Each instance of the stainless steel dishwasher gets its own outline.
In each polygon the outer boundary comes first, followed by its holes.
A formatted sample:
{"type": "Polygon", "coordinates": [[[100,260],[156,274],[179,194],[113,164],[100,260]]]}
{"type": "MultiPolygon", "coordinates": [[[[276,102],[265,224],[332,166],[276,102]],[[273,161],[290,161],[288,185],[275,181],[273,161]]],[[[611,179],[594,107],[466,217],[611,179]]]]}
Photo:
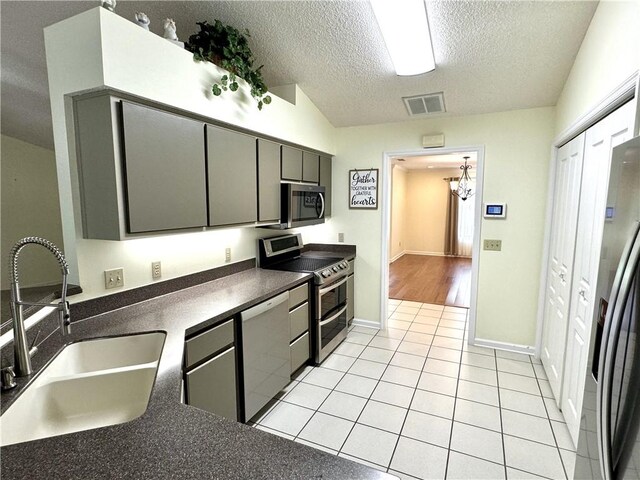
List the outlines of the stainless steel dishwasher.
{"type": "Polygon", "coordinates": [[[290,382],[290,363],[288,306],[289,292],[285,292],[241,313],[243,357],[244,389],[245,421],[249,420],[290,382]]]}

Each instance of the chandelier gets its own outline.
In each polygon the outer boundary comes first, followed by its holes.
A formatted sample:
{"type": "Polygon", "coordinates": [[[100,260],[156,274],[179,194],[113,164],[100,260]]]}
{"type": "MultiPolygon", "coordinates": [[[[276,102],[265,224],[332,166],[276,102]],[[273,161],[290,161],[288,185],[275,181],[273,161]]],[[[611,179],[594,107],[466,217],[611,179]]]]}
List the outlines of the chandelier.
{"type": "Polygon", "coordinates": [[[474,182],[469,175],[469,170],[471,170],[472,166],[468,164],[469,156],[463,157],[465,161],[464,164],[460,166],[462,173],[459,179],[450,181],[450,187],[453,194],[457,195],[460,199],[464,201],[466,200],[475,193],[474,182]]]}

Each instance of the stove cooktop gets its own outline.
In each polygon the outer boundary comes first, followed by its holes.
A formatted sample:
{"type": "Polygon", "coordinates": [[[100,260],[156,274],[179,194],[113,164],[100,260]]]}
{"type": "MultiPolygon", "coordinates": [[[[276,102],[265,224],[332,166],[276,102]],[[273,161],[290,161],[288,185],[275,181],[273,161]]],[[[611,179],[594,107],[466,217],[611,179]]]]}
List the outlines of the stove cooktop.
{"type": "Polygon", "coordinates": [[[279,270],[302,272],[316,272],[343,261],[343,258],[329,257],[319,257],[302,256],[274,264],[271,268],[275,268],[279,270]]]}

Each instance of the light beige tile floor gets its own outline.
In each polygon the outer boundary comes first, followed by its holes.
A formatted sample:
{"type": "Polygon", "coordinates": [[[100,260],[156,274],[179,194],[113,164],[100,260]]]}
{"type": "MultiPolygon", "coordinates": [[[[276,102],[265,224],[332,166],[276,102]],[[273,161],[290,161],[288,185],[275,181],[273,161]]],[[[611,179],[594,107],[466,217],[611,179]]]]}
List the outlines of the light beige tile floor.
{"type": "Polygon", "coordinates": [[[573,470],[574,449],[564,423],[551,396],[549,386],[539,361],[527,355],[466,345],[467,310],[463,309],[389,299],[389,328],[385,331],[358,327],[352,328],[346,340],[318,367],[305,367],[267,409],[254,418],[256,428],[386,471],[401,478],[494,479],[545,478],[566,480],[573,470]]]}

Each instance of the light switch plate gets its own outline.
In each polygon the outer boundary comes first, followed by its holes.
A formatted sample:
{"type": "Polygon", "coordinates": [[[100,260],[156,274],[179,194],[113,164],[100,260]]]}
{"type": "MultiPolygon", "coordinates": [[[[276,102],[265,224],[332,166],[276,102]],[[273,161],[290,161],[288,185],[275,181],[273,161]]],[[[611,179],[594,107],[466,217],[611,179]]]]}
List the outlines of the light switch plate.
{"type": "Polygon", "coordinates": [[[105,282],[105,289],[110,289],[124,286],[124,272],[123,268],[117,268],[119,269],[104,270],[105,282]]]}
{"type": "Polygon", "coordinates": [[[344,233],[338,233],[338,242],[343,243],[344,241],[344,233]]]}
{"type": "Polygon", "coordinates": [[[501,240],[493,239],[485,239],[483,244],[483,248],[484,250],[493,251],[501,251],[501,240]]]}
{"type": "Polygon", "coordinates": [[[226,248],[225,251],[225,262],[228,263],[231,261],[231,250],[230,248],[226,248]]]}

